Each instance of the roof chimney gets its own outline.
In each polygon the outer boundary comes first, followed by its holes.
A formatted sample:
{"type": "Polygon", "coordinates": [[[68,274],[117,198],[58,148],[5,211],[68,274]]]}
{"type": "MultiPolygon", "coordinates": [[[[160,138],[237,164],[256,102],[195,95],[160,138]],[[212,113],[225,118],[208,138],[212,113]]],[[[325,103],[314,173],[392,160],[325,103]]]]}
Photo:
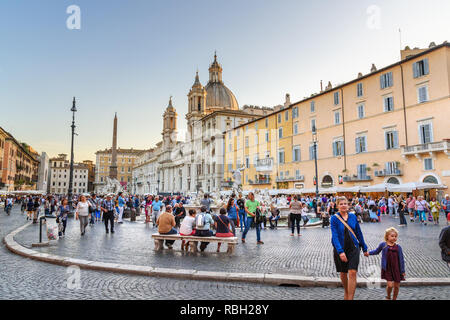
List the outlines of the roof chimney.
{"type": "Polygon", "coordinates": [[[320,84],[320,92],[323,92],[323,84],[321,79],[320,84]]]}
{"type": "Polygon", "coordinates": [[[372,63],[371,72],[373,72],[377,71],[377,69],[374,63],[373,65],[372,63]]]}
{"type": "Polygon", "coordinates": [[[358,74],[358,78],[364,77],[363,76],[363,75],[360,71],[358,74]]]}

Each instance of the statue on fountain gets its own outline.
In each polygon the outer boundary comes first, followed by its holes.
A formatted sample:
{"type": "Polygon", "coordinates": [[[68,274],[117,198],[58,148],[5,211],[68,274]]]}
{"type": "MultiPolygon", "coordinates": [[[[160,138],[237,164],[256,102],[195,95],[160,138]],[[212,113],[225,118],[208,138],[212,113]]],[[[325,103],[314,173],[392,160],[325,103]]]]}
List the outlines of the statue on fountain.
{"type": "Polygon", "coordinates": [[[232,189],[233,191],[236,195],[242,192],[242,187],[241,189],[242,183],[242,179],[241,170],[242,172],[245,168],[245,166],[241,167],[243,168],[239,168],[233,171],[233,177],[234,181],[232,189]]]}
{"type": "Polygon", "coordinates": [[[113,193],[114,194],[118,194],[119,192],[123,192],[123,189],[121,184],[120,183],[117,179],[111,179],[110,177],[106,177],[106,185],[101,188],[100,193],[105,194],[109,194],[113,193]]]}

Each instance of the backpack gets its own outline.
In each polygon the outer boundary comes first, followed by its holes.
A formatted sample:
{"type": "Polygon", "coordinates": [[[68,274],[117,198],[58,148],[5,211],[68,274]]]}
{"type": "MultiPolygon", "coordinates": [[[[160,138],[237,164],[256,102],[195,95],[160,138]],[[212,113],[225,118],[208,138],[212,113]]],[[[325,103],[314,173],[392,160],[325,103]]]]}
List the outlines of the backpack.
{"type": "Polygon", "coordinates": [[[206,215],[204,214],[198,214],[195,219],[196,224],[196,228],[203,228],[205,225],[206,215]]]}

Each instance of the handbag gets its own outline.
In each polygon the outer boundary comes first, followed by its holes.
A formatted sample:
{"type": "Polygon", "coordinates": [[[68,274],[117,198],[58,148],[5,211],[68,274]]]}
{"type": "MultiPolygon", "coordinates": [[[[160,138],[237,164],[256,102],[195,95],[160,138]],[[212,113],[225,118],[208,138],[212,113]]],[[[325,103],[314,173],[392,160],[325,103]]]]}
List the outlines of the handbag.
{"type": "Polygon", "coordinates": [[[261,214],[260,210],[257,207],[255,214],[255,223],[257,224],[262,223],[264,222],[264,218],[261,214]]]}
{"type": "Polygon", "coordinates": [[[222,220],[220,217],[221,216],[217,216],[217,217],[228,230],[230,233],[233,233],[229,228],[222,220]]]}

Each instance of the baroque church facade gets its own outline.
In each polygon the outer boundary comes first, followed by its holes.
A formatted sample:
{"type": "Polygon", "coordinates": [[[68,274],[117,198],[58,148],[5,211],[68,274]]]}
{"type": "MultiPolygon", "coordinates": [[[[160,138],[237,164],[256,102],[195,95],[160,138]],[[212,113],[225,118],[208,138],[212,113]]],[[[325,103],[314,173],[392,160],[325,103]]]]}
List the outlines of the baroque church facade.
{"type": "Polygon", "coordinates": [[[181,193],[185,194],[202,190],[206,192],[212,192],[220,190],[223,185],[224,170],[225,140],[224,132],[273,112],[273,108],[246,106],[240,110],[237,99],[230,89],[226,87],[222,79],[223,70],[215,54],[214,59],[209,68],[209,81],[204,87],[201,82],[197,71],[194,82],[188,94],[188,112],[185,117],[187,124],[187,132],[185,141],[178,141],[177,122],[178,116],[170,98],[169,103],[163,115],[163,122],[162,141],[158,143],[155,148],[149,150],[142,154],[133,170],[132,179],[132,192],[138,194],[153,193],[181,193]]]}

